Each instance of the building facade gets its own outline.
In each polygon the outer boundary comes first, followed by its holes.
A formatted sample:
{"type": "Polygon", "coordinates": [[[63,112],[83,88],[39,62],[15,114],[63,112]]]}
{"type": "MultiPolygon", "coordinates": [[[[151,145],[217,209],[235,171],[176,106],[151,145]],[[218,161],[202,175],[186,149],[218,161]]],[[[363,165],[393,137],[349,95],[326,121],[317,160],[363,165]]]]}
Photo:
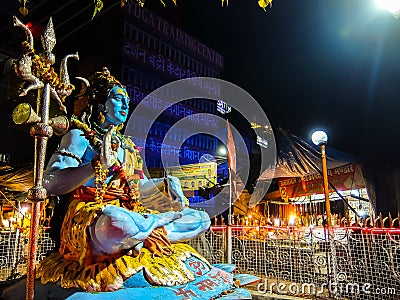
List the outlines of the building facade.
{"type": "MultiPolygon", "coordinates": [[[[139,148],[143,148],[146,163],[149,175],[160,176],[165,168],[174,166],[178,161],[180,165],[200,163],[205,154],[215,155],[220,141],[215,136],[200,132],[212,132],[220,121],[217,115],[217,101],[205,99],[192,99],[190,93],[184,90],[174,90],[175,94],[159,96],[155,93],[149,94],[166,84],[177,80],[198,77],[209,77],[218,78],[223,68],[223,57],[218,53],[166,20],[154,13],[132,2],[124,8],[122,53],[122,81],[126,86],[131,98],[131,107],[134,111],[138,104],[144,105],[151,115],[152,110],[162,111],[161,115],[155,120],[149,118],[144,115],[134,116],[134,120],[130,119],[127,126],[126,132],[132,132],[131,138],[139,148]],[[185,118],[189,125],[183,128],[173,125],[185,118]],[[171,105],[171,98],[188,99],[171,105]],[[171,159],[163,160],[161,157],[162,153],[170,155],[171,159]]],[[[212,98],[218,98],[220,94],[219,87],[215,85],[211,86],[204,83],[199,79],[195,79],[194,88],[203,89],[212,98]]]]}

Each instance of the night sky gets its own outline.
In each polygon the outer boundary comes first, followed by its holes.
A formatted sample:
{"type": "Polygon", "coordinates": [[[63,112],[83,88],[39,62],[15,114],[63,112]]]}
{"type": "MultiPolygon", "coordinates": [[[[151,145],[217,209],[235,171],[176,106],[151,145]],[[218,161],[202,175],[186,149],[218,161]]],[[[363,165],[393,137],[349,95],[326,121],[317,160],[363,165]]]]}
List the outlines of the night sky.
{"type": "MultiPolygon", "coordinates": [[[[273,127],[282,127],[309,141],[311,132],[316,128],[327,130],[329,137],[329,146],[354,155],[362,159],[398,163],[397,155],[400,151],[399,98],[400,86],[398,82],[400,75],[400,22],[388,13],[377,8],[373,0],[310,0],[302,1],[274,0],[272,7],[265,12],[259,7],[256,0],[230,0],[228,6],[221,7],[221,0],[179,0],[176,7],[171,0],[165,0],[165,8],[156,0],[147,0],[145,5],[223,55],[226,61],[221,78],[237,85],[249,92],[263,107],[273,127]]],[[[98,17],[97,22],[113,22],[111,12],[120,9],[116,6],[98,17]]],[[[53,10],[62,7],[58,1],[48,1],[40,10],[53,5],[53,10]]],[[[6,0],[8,10],[18,9],[18,1],[6,0]]],[[[67,1],[81,5],[90,6],[93,1],[67,1]]],[[[77,11],[64,11],[64,18],[74,15],[77,11]]],[[[1,26],[7,22],[8,15],[1,15],[1,26]]],[[[55,24],[60,23],[59,12],[53,16],[55,24]]],[[[89,24],[92,10],[83,17],[89,24]]],[[[102,33],[97,36],[101,39],[111,33],[102,33]]],[[[38,17],[40,12],[32,10],[32,16],[38,17]]],[[[46,1],[32,0],[28,5],[46,1]]],[[[113,2],[105,0],[105,4],[113,2]]],[[[79,45],[73,46],[79,50],[79,45]]],[[[80,35],[79,29],[75,34],[80,35]]]]}
{"type": "Polygon", "coordinates": [[[217,0],[189,1],[178,1],[178,8],[167,4],[166,13],[173,22],[173,12],[179,12],[179,19],[175,18],[175,22],[225,56],[225,69],[221,77],[238,85],[249,92],[261,104],[273,127],[280,126],[309,141],[314,128],[324,129],[329,134],[329,146],[352,154],[362,159],[397,163],[400,150],[399,101],[400,55],[400,21],[388,13],[377,8],[373,0],[316,0],[296,1],[274,0],[272,8],[268,8],[266,12],[259,8],[256,0],[243,0],[229,1],[229,7],[222,7],[217,0]]]}

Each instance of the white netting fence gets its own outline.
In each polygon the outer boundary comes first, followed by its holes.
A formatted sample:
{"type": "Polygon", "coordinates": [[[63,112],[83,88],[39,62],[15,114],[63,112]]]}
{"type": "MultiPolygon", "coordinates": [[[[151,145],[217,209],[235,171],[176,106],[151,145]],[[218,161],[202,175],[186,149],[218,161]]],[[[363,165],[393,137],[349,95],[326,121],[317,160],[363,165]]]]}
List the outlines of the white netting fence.
{"type": "MultiPolygon", "coordinates": [[[[268,227],[233,227],[232,249],[232,263],[236,264],[238,273],[249,273],[257,275],[263,279],[251,288],[266,294],[270,292],[289,295],[328,299],[400,299],[400,229],[350,227],[346,228],[334,228],[330,235],[325,228],[284,228],[268,227]]],[[[227,262],[226,250],[226,227],[222,226],[211,227],[207,233],[191,241],[189,243],[212,263],[218,263],[227,262]]]]}
{"type": "MultiPolygon", "coordinates": [[[[26,274],[26,266],[28,255],[29,232],[27,230],[23,231],[16,229],[17,230],[0,231],[0,281],[10,281],[18,278],[25,274],[26,274]]],[[[39,230],[37,251],[36,256],[36,260],[39,261],[43,259],[46,254],[55,247],[55,243],[50,238],[48,233],[44,230],[39,230]]]]}
{"type": "MultiPolygon", "coordinates": [[[[251,273],[263,278],[259,283],[250,287],[261,293],[274,293],[325,299],[400,299],[400,229],[392,228],[380,228],[342,227],[334,228],[330,235],[324,227],[309,228],[303,227],[299,228],[293,227],[287,228],[267,226],[261,227],[250,226],[246,227],[233,227],[232,244],[232,263],[236,264],[238,273],[251,273]]],[[[26,273],[26,265],[28,254],[28,232],[16,230],[0,232],[0,281],[5,282],[17,279],[26,273]]],[[[188,242],[211,263],[227,263],[226,226],[213,226],[206,233],[188,242]]],[[[55,245],[45,230],[39,232],[36,260],[41,260],[55,245]]]]}

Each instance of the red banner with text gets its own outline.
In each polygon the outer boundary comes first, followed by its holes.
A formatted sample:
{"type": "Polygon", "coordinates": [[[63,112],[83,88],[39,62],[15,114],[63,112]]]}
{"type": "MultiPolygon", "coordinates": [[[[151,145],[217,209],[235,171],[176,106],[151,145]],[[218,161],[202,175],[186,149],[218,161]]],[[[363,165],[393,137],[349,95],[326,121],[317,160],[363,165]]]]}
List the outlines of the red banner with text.
{"type": "MultiPolygon", "coordinates": [[[[312,194],[324,194],[323,185],[323,180],[322,175],[317,173],[301,177],[279,178],[278,182],[281,198],[286,201],[290,198],[305,196],[312,194]]],[[[336,189],[340,191],[364,188],[365,184],[360,166],[356,164],[350,164],[344,166],[328,170],[328,179],[330,183],[334,185],[336,189]]],[[[334,190],[330,188],[330,193],[334,190]]]]}

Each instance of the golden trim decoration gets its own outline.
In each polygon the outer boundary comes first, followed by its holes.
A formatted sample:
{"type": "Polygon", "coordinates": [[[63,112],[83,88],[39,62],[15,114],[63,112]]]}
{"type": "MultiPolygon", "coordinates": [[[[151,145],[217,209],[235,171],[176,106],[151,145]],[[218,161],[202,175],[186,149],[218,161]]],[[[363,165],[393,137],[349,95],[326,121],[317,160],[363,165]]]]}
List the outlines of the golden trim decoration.
{"type": "Polygon", "coordinates": [[[175,253],[169,256],[158,257],[154,257],[150,251],[143,247],[138,256],[134,257],[129,255],[125,255],[108,264],[103,262],[90,265],[86,265],[75,260],[67,260],[59,253],[52,254],[40,262],[36,270],[36,277],[41,279],[42,284],[60,282],[61,287],[66,288],[81,288],[89,292],[112,291],[122,288],[123,280],[143,270],[144,275],[153,285],[170,286],[184,284],[194,280],[194,275],[192,271],[187,268],[184,262],[190,257],[195,257],[206,263],[208,262],[190,246],[186,244],[171,244],[175,253]]]}

